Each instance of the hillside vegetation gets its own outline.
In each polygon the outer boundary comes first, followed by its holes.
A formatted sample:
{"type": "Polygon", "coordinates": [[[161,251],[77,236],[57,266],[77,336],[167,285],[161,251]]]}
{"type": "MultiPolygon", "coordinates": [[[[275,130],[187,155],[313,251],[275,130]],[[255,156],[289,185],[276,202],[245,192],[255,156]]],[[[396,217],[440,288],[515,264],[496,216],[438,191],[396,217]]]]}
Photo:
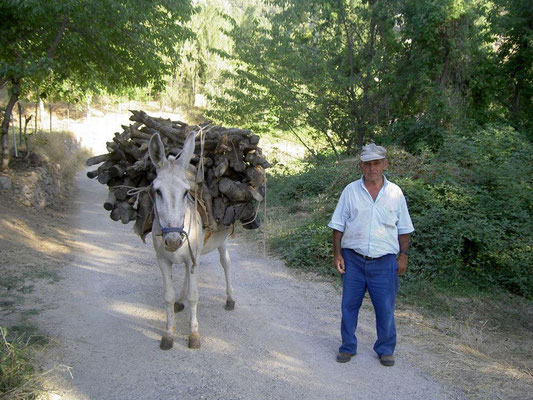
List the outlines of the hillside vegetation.
{"type": "MultiPolygon", "coordinates": [[[[529,298],[533,298],[533,228],[531,191],[533,180],[532,146],[529,141],[513,129],[503,125],[488,125],[470,134],[449,136],[438,153],[427,151],[414,155],[394,146],[389,148],[390,167],[386,174],[390,180],[400,185],[406,196],[415,228],[412,238],[412,250],[409,260],[409,271],[404,280],[430,282],[439,287],[460,291],[500,289],[529,298]]],[[[268,191],[267,232],[273,247],[280,252],[290,265],[329,275],[337,275],[332,267],[331,231],[327,225],[342,190],[350,182],[360,177],[357,158],[345,158],[338,162],[325,158],[319,162],[305,162],[289,165],[278,163],[270,172],[268,191]]]]}

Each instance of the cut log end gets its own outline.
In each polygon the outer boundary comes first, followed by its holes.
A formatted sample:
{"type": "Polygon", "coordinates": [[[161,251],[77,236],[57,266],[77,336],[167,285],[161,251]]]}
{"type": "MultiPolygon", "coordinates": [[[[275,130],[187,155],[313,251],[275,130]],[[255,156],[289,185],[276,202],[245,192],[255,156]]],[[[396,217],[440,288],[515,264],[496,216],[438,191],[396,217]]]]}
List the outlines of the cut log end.
{"type": "Polygon", "coordinates": [[[196,134],[195,153],[187,174],[192,189],[201,193],[206,209],[205,218],[212,220],[207,225],[218,224],[231,225],[240,220],[246,229],[255,229],[260,225],[256,216],[257,203],[263,200],[266,178],[264,169],[270,166],[258,145],[260,137],[249,131],[236,128],[226,128],[205,123],[200,125],[189,126],[183,122],[151,117],[143,111],[133,111],[130,119],[134,122],[128,126],[124,125],[122,132],[117,132],[107,145],[108,153],[89,158],[86,162],[88,166],[101,164],[98,168],[87,173],[88,178],[97,180],[111,188],[108,197],[104,203],[104,208],[110,212],[110,217],[125,224],[135,220],[134,230],[143,239],[151,231],[152,215],[152,204],[146,192],[137,199],[130,194],[129,189],[149,186],[156,176],[156,171],[150,160],[148,152],[148,142],[154,133],[160,133],[167,154],[178,155],[187,136],[192,132],[196,134]],[[203,170],[203,174],[197,172],[203,170]]]}

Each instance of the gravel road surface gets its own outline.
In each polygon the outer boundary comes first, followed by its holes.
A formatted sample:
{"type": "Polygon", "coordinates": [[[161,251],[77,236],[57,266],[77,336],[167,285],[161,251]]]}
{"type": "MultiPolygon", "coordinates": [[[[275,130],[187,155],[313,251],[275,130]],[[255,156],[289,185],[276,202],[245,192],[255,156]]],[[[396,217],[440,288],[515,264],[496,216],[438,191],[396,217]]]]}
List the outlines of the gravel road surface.
{"type": "MultiPolygon", "coordinates": [[[[203,257],[198,268],[200,296],[198,316],[202,345],[200,350],[187,349],[188,309],[178,314],[174,348],[168,351],[159,350],[159,341],[164,328],[162,280],[149,236],[146,245],[132,232],[131,226],[111,221],[102,204],[106,196],[106,187],[88,179],[82,174],[78,179],[79,188],[73,238],[76,251],[71,261],[63,271],[63,279],[49,299],[55,307],[40,314],[40,325],[56,340],[49,350],[45,367],[68,365],[71,373],[56,371],[48,384],[53,399],[129,399],[406,399],[462,399],[455,390],[441,386],[401,358],[402,344],[400,339],[395,367],[382,367],[372,349],[375,333],[373,313],[369,306],[363,310],[358,331],[360,341],[359,352],[348,364],[338,364],[334,356],[339,345],[340,293],[332,285],[286,268],[282,262],[257,255],[248,244],[232,240],[229,245],[236,302],[235,311],[224,311],[225,289],[223,272],[216,252],[203,257]]],[[[176,266],[174,277],[178,289],[183,275],[182,266],[176,266]]]]}

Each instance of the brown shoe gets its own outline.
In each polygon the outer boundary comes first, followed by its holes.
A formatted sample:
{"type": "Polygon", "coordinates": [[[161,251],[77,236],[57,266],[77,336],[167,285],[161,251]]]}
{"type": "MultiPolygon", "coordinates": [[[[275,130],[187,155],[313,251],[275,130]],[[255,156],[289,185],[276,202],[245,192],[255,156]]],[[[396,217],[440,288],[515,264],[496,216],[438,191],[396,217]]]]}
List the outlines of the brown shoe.
{"type": "Polygon", "coordinates": [[[344,363],[350,361],[354,354],[340,352],[338,353],[337,354],[336,361],[340,363],[344,363]]]}
{"type": "Polygon", "coordinates": [[[380,356],[380,363],[384,366],[394,366],[395,362],[394,357],[393,355],[384,355],[380,356]]]}

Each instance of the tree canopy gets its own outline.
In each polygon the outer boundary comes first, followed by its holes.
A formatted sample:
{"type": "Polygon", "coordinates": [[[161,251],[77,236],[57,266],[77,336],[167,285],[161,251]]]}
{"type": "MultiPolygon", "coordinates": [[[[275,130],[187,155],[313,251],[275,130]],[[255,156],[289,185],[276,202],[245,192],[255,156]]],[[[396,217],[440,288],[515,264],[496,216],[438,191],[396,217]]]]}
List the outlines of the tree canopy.
{"type": "Polygon", "coordinates": [[[105,89],[111,93],[116,93],[126,88],[151,84],[161,88],[170,65],[175,45],[190,37],[191,33],[184,25],[194,11],[190,1],[168,0],[149,2],[133,0],[65,0],[60,2],[32,0],[5,0],[0,5],[0,87],[8,86],[10,99],[3,116],[2,124],[3,146],[3,168],[7,166],[8,155],[7,144],[7,131],[12,108],[21,95],[34,90],[40,97],[59,93],[63,98],[75,93],[105,89]]]}
{"type": "Polygon", "coordinates": [[[243,19],[235,20],[227,35],[235,42],[233,53],[227,55],[237,67],[226,75],[235,85],[213,101],[209,116],[225,122],[245,124],[256,129],[309,130],[314,137],[324,139],[333,150],[354,151],[368,140],[394,141],[414,150],[423,147],[438,148],[443,142],[446,133],[473,124],[511,120],[517,129],[530,129],[532,82],[532,28],[533,14],[530,1],[524,0],[401,0],[323,0],[317,1],[271,0],[262,8],[248,8],[243,19]]]}

